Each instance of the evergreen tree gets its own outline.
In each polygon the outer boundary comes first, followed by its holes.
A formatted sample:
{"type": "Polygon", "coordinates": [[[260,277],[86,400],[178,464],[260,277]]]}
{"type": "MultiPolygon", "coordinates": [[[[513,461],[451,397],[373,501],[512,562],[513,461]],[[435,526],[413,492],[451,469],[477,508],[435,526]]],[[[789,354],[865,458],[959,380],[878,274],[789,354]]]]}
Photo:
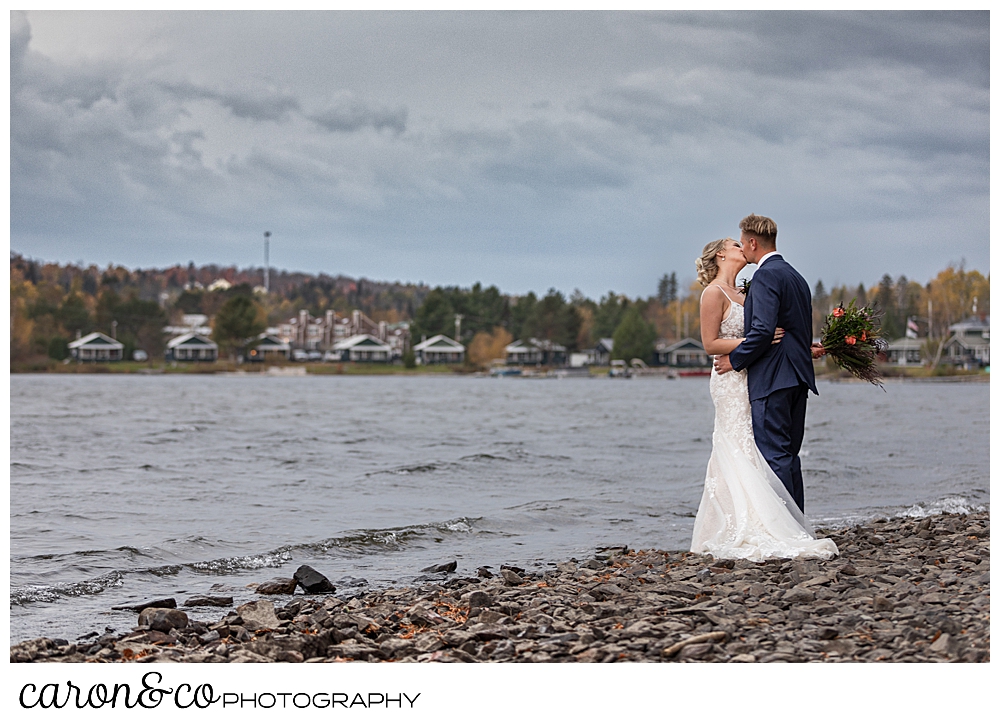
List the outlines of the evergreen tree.
{"type": "Polygon", "coordinates": [[[594,343],[602,338],[611,337],[623,319],[629,304],[627,297],[621,297],[610,290],[607,295],[602,298],[594,314],[592,337],[594,343]]]}
{"type": "Polygon", "coordinates": [[[612,357],[616,359],[622,359],[628,362],[634,358],[638,358],[647,363],[651,363],[655,348],[656,328],[644,319],[640,311],[636,306],[632,306],[624,314],[621,322],[613,334],[613,348],[612,357]]]}
{"type": "Polygon", "coordinates": [[[522,329],[524,336],[547,340],[561,345],[572,351],[576,348],[578,334],[582,320],[575,307],[567,302],[562,293],[554,289],[550,289],[546,296],[537,302],[522,329]]]}
{"type": "Polygon", "coordinates": [[[417,310],[411,330],[412,338],[417,343],[422,337],[430,338],[439,334],[454,335],[455,311],[451,303],[448,291],[439,286],[430,292],[417,310]]]}
{"type": "Polygon", "coordinates": [[[676,272],[671,272],[669,275],[665,274],[659,281],[657,298],[661,305],[667,306],[677,299],[677,283],[676,272]]]}
{"type": "Polygon", "coordinates": [[[225,302],[219,310],[214,319],[213,338],[219,345],[221,350],[232,355],[250,339],[258,335],[266,329],[266,318],[264,310],[253,298],[243,295],[232,297],[225,302]]]}
{"type": "Polygon", "coordinates": [[[530,335],[525,328],[526,323],[531,316],[538,301],[537,297],[534,292],[530,292],[523,296],[519,297],[510,309],[510,313],[509,330],[515,340],[523,339],[530,335]]]}

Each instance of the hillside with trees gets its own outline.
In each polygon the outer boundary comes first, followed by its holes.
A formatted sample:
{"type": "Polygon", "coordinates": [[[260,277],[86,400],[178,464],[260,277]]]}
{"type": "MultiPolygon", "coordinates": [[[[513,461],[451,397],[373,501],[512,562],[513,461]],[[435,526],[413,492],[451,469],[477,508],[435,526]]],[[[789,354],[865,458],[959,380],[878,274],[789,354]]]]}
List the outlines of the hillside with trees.
{"type": "MultiPolygon", "coordinates": [[[[663,275],[653,296],[633,299],[610,290],[595,302],[577,289],[568,297],[554,288],[539,296],[533,292],[518,296],[506,294],[495,286],[437,287],[271,270],[269,293],[263,293],[263,269],[189,265],[158,269],[134,269],[46,263],[11,253],[11,362],[67,358],[67,343],[94,330],[116,335],[125,346],[126,359],[134,349],[143,349],[153,358],[162,357],[165,341],[163,326],[179,324],[184,314],[205,314],[224,353],[232,353],[242,339],[288,320],[304,309],[317,318],[331,309],[343,317],[358,309],[374,321],[409,322],[413,342],[442,333],[467,345],[469,361],[480,366],[503,356],[503,348],[513,340],[534,338],[560,344],[570,352],[593,347],[600,339],[613,338],[616,358],[649,360],[655,339],[671,342],[687,337],[700,338],[699,313],[700,285],[680,286],[676,272],[663,275]]],[[[971,316],[990,315],[989,275],[951,265],[925,284],[888,273],[871,285],[827,287],[818,279],[813,292],[814,336],[818,336],[826,315],[839,303],[874,304],[882,313],[882,325],[888,339],[904,336],[909,319],[917,323],[920,337],[942,340],[950,325],[971,316]]]]}

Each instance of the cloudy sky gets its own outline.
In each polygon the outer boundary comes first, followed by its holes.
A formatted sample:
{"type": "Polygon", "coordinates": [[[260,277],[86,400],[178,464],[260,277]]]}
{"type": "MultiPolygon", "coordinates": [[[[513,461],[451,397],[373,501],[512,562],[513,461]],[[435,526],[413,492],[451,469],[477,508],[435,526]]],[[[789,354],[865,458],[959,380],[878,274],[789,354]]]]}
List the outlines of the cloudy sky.
{"type": "Polygon", "coordinates": [[[707,241],[736,233],[738,220],[750,212],[772,216],[779,224],[779,249],[812,282],[870,284],[887,271],[924,282],[952,261],[989,270],[989,18],[987,13],[668,13],[30,12],[11,16],[11,249],[39,259],[146,267],[178,263],[263,265],[263,231],[272,231],[271,260],[275,268],[447,285],[495,284],[508,293],[578,288],[595,298],[608,290],[647,296],[665,271],[693,280],[693,260],[707,241]]]}

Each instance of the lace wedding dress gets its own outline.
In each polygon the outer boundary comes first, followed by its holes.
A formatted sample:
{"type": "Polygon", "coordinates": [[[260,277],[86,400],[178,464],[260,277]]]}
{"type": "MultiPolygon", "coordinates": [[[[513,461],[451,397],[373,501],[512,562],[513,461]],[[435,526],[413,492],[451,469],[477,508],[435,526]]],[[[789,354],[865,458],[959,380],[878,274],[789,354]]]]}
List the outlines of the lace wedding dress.
{"type": "MultiPolygon", "coordinates": [[[[816,557],[828,559],[839,553],[833,540],[815,538],[807,521],[779,479],[765,461],[754,441],[746,371],[731,371],[721,375],[712,370],[710,391],[716,411],[712,453],[708,464],[704,490],[695,522],[691,548],[692,552],[707,553],[719,558],[759,561],[769,558],[816,557]]],[[[731,301],[730,310],[721,325],[720,338],[741,338],[744,334],[743,306],[731,301]]]]}

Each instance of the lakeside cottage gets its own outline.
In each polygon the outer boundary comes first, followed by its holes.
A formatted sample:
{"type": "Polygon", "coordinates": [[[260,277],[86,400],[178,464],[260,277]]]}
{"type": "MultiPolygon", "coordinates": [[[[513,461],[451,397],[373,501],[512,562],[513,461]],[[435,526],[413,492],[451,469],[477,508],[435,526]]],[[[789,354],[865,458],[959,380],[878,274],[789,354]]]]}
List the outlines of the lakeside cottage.
{"type": "Polygon", "coordinates": [[[165,356],[167,361],[194,361],[215,362],[218,357],[218,345],[205,335],[193,332],[189,332],[170,340],[167,344],[165,356]]]}
{"type": "Polygon", "coordinates": [[[248,347],[246,355],[246,359],[253,362],[264,361],[278,357],[289,359],[291,348],[289,344],[283,341],[275,335],[264,332],[257,337],[248,347]]]}
{"type": "Polygon", "coordinates": [[[537,365],[562,366],[567,363],[567,351],[565,347],[549,340],[542,340],[531,338],[526,341],[517,340],[505,347],[506,363],[510,365],[533,364],[537,365]]]}
{"type": "Polygon", "coordinates": [[[418,364],[430,364],[453,363],[458,364],[464,362],[465,346],[454,340],[444,335],[436,335],[414,346],[413,350],[418,364]]]}
{"type": "Polygon", "coordinates": [[[982,320],[975,317],[971,317],[963,321],[950,326],[949,331],[952,335],[945,343],[942,353],[941,361],[968,369],[990,365],[990,337],[989,316],[982,320]]]}
{"type": "Polygon", "coordinates": [[[886,359],[887,363],[897,366],[920,365],[924,363],[923,349],[927,339],[904,337],[891,342],[886,349],[886,359]]]}
{"type": "Polygon", "coordinates": [[[124,344],[100,332],[94,332],[68,343],[70,357],[80,362],[102,362],[121,361],[123,357],[124,344]]]}
{"type": "Polygon", "coordinates": [[[386,363],[391,361],[393,356],[393,350],[390,345],[369,334],[360,334],[336,343],[333,347],[334,356],[339,353],[341,362],[377,362],[386,363]]]}
{"type": "Polygon", "coordinates": [[[595,346],[593,350],[593,363],[598,366],[606,366],[610,365],[611,357],[613,350],[614,343],[612,338],[601,338],[595,346]]]}
{"type": "Polygon", "coordinates": [[[704,347],[700,341],[689,337],[688,337],[669,345],[664,341],[657,344],[655,349],[654,358],[655,365],[683,368],[707,368],[711,366],[712,361],[710,356],[705,351],[704,347]]]}

